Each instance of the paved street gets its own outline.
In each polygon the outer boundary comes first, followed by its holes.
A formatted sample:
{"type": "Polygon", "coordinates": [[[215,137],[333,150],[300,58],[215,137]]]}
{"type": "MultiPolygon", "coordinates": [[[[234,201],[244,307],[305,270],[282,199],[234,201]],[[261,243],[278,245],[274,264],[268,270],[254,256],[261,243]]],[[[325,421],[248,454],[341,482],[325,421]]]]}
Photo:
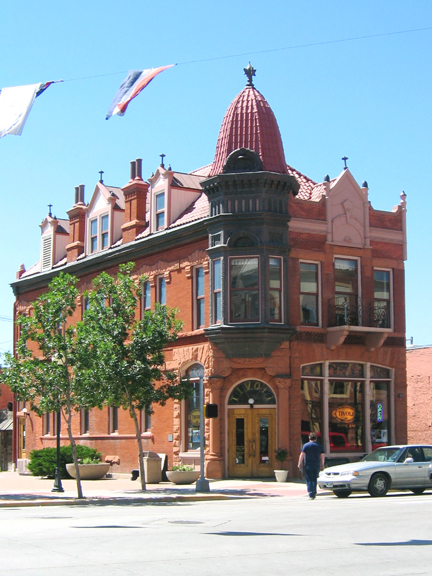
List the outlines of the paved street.
{"type": "Polygon", "coordinates": [[[419,496],[392,493],[384,498],[374,498],[364,495],[356,495],[346,499],[338,499],[329,493],[321,493],[314,502],[292,492],[290,496],[270,495],[261,497],[199,502],[160,502],[112,506],[65,505],[58,507],[20,507],[0,509],[0,537],[1,573],[10,576],[106,575],[115,576],[141,575],[152,576],[202,574],[206,576],[260,574],[383,576],[430,574],[432,561],[432,533],[429,525],[432,512],[432,492],[419,496]]]}

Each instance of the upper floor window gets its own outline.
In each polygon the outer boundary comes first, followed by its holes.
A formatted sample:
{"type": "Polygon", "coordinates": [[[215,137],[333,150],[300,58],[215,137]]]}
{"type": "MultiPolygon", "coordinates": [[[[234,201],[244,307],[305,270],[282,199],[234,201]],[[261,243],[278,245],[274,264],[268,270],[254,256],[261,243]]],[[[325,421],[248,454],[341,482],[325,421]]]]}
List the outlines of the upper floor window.
{"type": "Polygon", "coordinates": [[[269,289],[270,311],[270,322],[282,322],[282,259],[278,257],[269,257],[269,289]]]}
{"type": "Polygon", "coordinates": [[[213,288],[213,300],[212,319],[213,323],[220,323],[222,318],[222,289],[221,266],[221,259],[217,259],[213,261],[212,290],[213,288]]]}
{"type": "Polygon", "coordinates": [[[81,435],[90,433],[89,432],[90,425],[89,418],[89,410],[83,407],[80,411],[80,431],[81,435]]]}
{"type": "Polygon", "coordinates": [[[157,298],[158,302],[162,305],[166,305],[166,283],[165,278],[162,276],[158,278],[157,291],[157,298]]]}
{"type": "Polygon", "coordinates": [[[300,298],[301,324],[318,325],[318,303],[319,305],[318,296],[319,287],[318,272],[318,263],[300,262],[300,298]]]}
{"type": "Polygon", "coordinates": [[[165,225],[165,193],[160,193],[155,196],[155,204],[156,226],[156,230],[164,229],[165,225]]]}
{"type": "Polygon", "coordinates": [[[359,305],[359,284],[358,263],[358,259],[349,259],[335,258],[334,264],[335,270],[335,305],[336,325],[360,325],[362,321],[362,311],[359,305]]]}
{"type": "Polygon", "coordinates": [[[109,433],[112,434],[118,433],[118,408],[116,407],[109,407],[109,433]]]}
{"type": "Polygon", "coordinates": [[[149,310],[151,307],[151,288],[150,283],[149,281],[145,281],[143,285],[142,296],[142,310],[149,310]]]}
{"type": "Polygon", "coordinates": [[[391,278],[389,270],[384,270],[374,269],[374,326],[382,328],[389,328],[391,325],[391,278]]]}
{"type": "Polygon", "coordinates": [[[230,322],[259,322],[260,317],[259,298],[259,257],[247,257],[245,258],[230,258],[230,303],[231,309],[230,322]]]}
{"type": "Polygon", "coordinates": [[[90,220],[90,239],[89,243],[90,253],[93,253],[99,250],[103,250],[109,247],[109,214],[105,214],[98,217],[94,218],[90,220]]]}
{"type": "Polygon", "coordinates": [[[205,325],[205,318],[204,281],[204,271],[203,267],[196,267],[195,270],[195,327],[198,328],[205,325]]]}
{"type": "Polygon", "coordinates": [[[140,423],[141,427],[141,433],[145,433],[151,429],[151,414],[146,411],[148,410],[144,409],[142,410],[141,411],[141,419],[140,423]]]}

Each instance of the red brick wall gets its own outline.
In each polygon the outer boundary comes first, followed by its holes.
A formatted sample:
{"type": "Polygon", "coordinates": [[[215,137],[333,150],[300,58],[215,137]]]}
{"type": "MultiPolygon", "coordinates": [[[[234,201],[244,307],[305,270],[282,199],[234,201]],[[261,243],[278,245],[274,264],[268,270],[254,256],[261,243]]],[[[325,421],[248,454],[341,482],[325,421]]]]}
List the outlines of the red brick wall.
{"type": "Polygon", "coordinates": [[[407,349],[407,392],[408,414],[408,439],[409,443],[425,443],[432,444],[432,345],[427,347],[414,349],[407,349]]]}

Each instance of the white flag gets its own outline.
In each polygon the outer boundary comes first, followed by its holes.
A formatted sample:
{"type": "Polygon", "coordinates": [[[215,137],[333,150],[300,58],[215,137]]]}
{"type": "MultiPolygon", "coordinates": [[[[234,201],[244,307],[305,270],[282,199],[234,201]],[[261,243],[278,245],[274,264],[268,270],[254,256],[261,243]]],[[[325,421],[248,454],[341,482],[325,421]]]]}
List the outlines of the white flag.
{"type": "Polygon", "coordinates": [[[21,135],[23,128],[36,96],[41,86],[41,83],[30,85],[2,88],[0,92],[0,138],[8,134],[21,135]]]}

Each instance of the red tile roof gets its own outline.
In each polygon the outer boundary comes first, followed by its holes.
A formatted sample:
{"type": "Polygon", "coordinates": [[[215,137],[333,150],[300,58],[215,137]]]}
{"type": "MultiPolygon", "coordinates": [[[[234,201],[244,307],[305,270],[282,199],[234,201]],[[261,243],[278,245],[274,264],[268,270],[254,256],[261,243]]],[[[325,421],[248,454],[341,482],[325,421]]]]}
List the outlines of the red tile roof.
{"type": "Polygon", "coordinates": [[[214,160],[209,175],[213,176],[222,172],[225,161],[230,153],[240,148],[246,148],[254,150],[260,157],[263,163],[265,171],[283,173],[287,172],[282,140],[276,119],[268,103],[258,90],[248,85],[234,99],[228,109],[223,120],[218,138],[214,160]]]}

